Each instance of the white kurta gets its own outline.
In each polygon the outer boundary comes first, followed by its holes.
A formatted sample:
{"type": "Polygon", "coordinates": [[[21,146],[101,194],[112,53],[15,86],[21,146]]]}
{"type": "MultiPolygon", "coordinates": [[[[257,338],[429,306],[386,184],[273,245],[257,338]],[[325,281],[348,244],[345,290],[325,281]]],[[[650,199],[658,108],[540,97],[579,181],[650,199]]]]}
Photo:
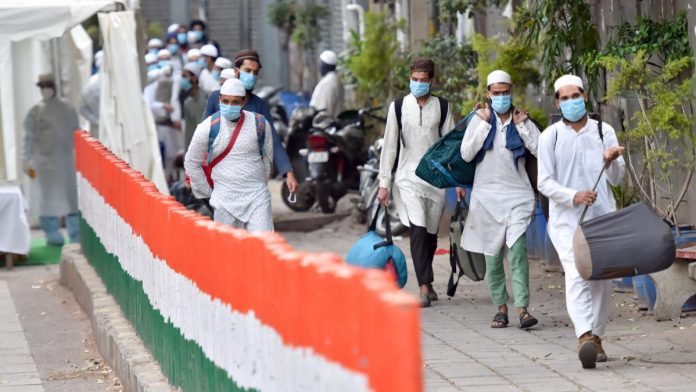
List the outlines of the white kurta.
{"type": "Polygon", "coordinates": [[[89,81],[83,88],[81,93],[82,99],[82,105],[80,108],[80,113],[90,122],[90,132],[93,136],[98,138],[99,113],[100,97],[100,77],[98,72],[90,77],[89,81]]]}
{"type": "MultiPolygon", "coordinates": [[[[535,197],[525,167],[525,158],[519,159],[515,169],[512,152],[506,148],[506,135],[512,119],[512,115],[504,124],[496,114],[497,126],[492,149],[486,152],[484,158],[477,166],[470,201],[470,208],[460,246],[467,250],[491,256],[497,255],[505,244],[509,249],[524,234],[533,214],[535,197]]],[[[471,162],[482,148],[491,128],[490,124],[475,114],[468,125],[461,146],[462,159],[471,162]]],[[[527,120],[516,127],[526,147],[536,156],[537,147],[540,131],[531,121],[527,120]]]]}
{"type": "Polygon", "coordinates": [[[156,81],[146,86],[144,90],[144,97],[150,108],[156,121],[156,128],[159,141],[164,144],[165,150],[165,154],[162,158],[164,162],[166,171],[171,174],[173,170],[173,163],[176,156],[183,148],[184,144],[183,130],[174,128],[170,123],[182,121],[182,114],[181,105],[178,96],[180,89],[180,76],[173,76],[171,77],[161,77],[156,81]],[[172,82],[170,98],[167,102],[160,102],[155,99],[157,90],[161,82],[172,82]],[[165,104],[171,105],[173,110],[171,113],[165,110],[165,104]]]}
{"type": "Polygon", "coordinates": [[[335,117],[343,111],[343,86],[336,72],[332,71],[323,76],[315,88],[312,95],[311,100],[309,105],[319,110],[325,109],[330,116],[335,117]]]}
{"type": "MultiPolygon", "coordinates": [[[[445,190],[436,188],[416,176],[415,171],[421,159],[431,146],[439,140],[440,107],[439,100],[431,95],[421,109],[414,95],[410,94],[403,99],[402,114],[402,144],[393,188],[394,200],[400,219],[404,225],[410,226],[410,222],[417,226],[425,227],[429,233],[436,235],[445,204],[445,190]]],[[[396,158],[398,138],[398,128],[394,103],[389,108],[385,131],[383,148],[381,153],[379,179],[380,187],[390,188],[392,183],[392,169],[396,158]]],[[[441,131],[443,136],[454,128],[450,107],[441,131]]]]}
{"type": "MultiPolygon", "coordinates": [[[[235,222],[239,222],[245,227],[259,231],[271,231],[273,228],[271,212],[271,197],[267,184],[271,168],[273,153],[273,139],[270,126],[267,122],[264,143],[264,153],[262,157],[259,147],[254,113],[246,111],[242,129],[234,146],[227,156],[214,167],[212,173],[214,189],[210,187],[200,165],[208,148],[208,137],[210,130],[210,117],[199,124],[195,131],[187,152],[184,165],[191,182],[191,189],[197,198],[210,198],[211,205],[216,211],[215,217],[227,217],[225,222],[239,226],[235,222]],[[220,208],[225,211],[217,212],[220,208]]],[[[236,124],[221,117],[219,133],[213,144],[213,157],[220,155],[228,146],[236,124]]]]}
{"type": "Polygon", "coordinates": [[[199,87],[205,91],[208,95],[212,92],[220,89],[219,81],[215,80],[210,70],[205,68],[200,72],[199,79],[199,87]]]}
{"type": "Polygon", "coordinates": [[[78,115],[73,107],[59,98],[55,97],[38,104],[31,108],[25,119],[25,159],[28,165],[34,168],[41,191],[41,200],[38,210],[39,216],[64,216],[78,211],[77,202],[76,176],[74,142],[74,133],[79,127],[78,115]]]}
{"type": "MultiPolygon", "coordinates": [[[[600,138],[596,120],[588,120],[587,124],[578,132],[561,121],[552,125],[543,132],[540,138],[538,153],[539,161],[538,184],[539,190],[550,199],[550,211],[548,233],[558,253],[565,272],[567,307],[578,337],[591,329],[595,335],[602,336],[608,319],[608,307],[611,289],[611,281],[586,281],[581,278],[575,266],[573,250],[573,237],[585,205],[574,205],[573,200],[576,193],[580,191],[591,190],[603,166],[603,153],[605,149],[618,145],[615,131],[609,124],[603,123],[604,143],[600,138]]],[[[622,181],[625,165],[623,157],[618,157],[609,167],[597,187],[597,199],[589,209],[585,219],[589,220],[616,210],[614,198],[608,184],[617,185],[622,181]]]]}

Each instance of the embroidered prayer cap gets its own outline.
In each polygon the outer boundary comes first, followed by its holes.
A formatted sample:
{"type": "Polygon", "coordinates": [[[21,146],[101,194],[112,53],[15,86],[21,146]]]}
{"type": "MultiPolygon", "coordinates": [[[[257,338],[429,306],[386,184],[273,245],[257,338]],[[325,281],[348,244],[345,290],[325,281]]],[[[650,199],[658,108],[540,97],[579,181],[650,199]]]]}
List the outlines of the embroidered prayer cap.
{"type": "Polygon", "coordinates": [[[337,63],[338,58],[335,52],[334,52],[330,50],[326,50],[322,52],[320,56],[320,60],[324,63],[330,65],[336,65],[337,63]]]}
{"type": "Polygon", "coordinates": [[[227,69],[232,67],[232,63],[229,59],[222,57],[218,57],[215,62],[215,66],[216,66],[221,69],[227,69]]]}
{"type": "Polygon", "coordinates": [[[220,74],[220,79],[227,79],[234,78],[237,76],[236,75],[233,68],[228,68],[223,70],[222,70],[220,74]]]}
{"type": "Polygon", "coordinates": [[[491,86],[493,84],[497,83],[501,83],[512,84],[511,78],[509,74],[507,72],[500,70],[496,70],[492,72],[487,76],[487,86],[491,86]]]}
{"type": "Polygon", "coordinates": [[[565,86],[572,85],[576,86],[583,90],[584,90],[583,81],[577,76],[568,74],[560,77],[555,81],[554,86],[555,92],[558,92],[561,88],[565,86]]]}
{"type": "Polygon", "coordinates": [[[246,89],[243,83],[239,79],[231,78],[227,79],[220,89],[220,95],[225,95],[242,97],[246,97],[246,89]]]}
{"type": "Polygon", "coordinates": [[[240,51],[235,55],[234,62],[235,67],[239,67],[242,65],[244,60],[252,60],[258,63],[260,68],[262,68],[262,65],[260,61],[260,57],[257,51],[253,50],[246,49],[240,51]]]}
{"type": "Polygon", "coordinates": [[[201,54],[210,57],[214,58],[218,57],[218,52],[217,48],[213,45],[209,44],[205,44],[200,50],[201,54]]]}

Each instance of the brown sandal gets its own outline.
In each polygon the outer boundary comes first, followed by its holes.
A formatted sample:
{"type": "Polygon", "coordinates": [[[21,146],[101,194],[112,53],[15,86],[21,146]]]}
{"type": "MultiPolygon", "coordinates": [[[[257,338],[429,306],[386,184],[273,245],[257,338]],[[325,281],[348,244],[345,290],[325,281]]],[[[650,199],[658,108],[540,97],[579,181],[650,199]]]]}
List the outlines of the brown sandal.
{"type": "Polygon", "coordinates": [[[500,312],[495,315],[493,320],[491,324],[491,328],[505,328],[508,326],[509,322],[508,315],[500,312]]]}

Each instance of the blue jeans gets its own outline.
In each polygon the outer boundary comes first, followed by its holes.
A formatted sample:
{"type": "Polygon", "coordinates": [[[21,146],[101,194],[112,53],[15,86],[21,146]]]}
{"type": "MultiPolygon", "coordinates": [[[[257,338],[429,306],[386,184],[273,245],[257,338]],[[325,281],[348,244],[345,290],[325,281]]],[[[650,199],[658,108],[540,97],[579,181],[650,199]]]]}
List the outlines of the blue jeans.
{"type": "MultiPolygon", "coordinates": [[[[42,216],[40,219],[40,224],[44,232],[45,232],[47,244],[57,246],[62,246],[65,240],[63,236],[60,232],[60,224],[59,217],[51,216],[42,216]]],[[[66,226],[70,240],[73,243],[79,242],[79,214],[77,213],[66,215],[66,226]]]]}

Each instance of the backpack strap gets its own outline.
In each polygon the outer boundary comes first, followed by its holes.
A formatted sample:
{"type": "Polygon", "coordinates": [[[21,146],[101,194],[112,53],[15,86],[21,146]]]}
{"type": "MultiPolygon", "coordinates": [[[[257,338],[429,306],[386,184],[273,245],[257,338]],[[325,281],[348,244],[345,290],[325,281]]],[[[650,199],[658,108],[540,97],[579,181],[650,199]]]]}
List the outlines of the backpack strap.
{"type": "Polygon", "coordinates": [[[394,102],[395,113],[397,122],[397,130],[398,134],[397,141],[397,151],[395,161],[392,170],[392,176],[396,172],[400,155],[401,146],[403,142],[402,137],[402,110],[403,102],[404,98],[402,97],[395,101],[394,102]]]}
{"type": "Polygon", "coordinates": [[[438,96],[435,97],[439,100],[440,110],[440,120],[438,130],[439,137],[441,138],[443,133],[442,131],[442,127],[444,126],[448,113],[449,108],[449,104],[447,100],[445,98],[438,96]]]}
{"type": "Polygon", "coordinates": [[[264,148],[266,132],[266,124],[267,122],[264,116],[258,113],[255,113],[255,119],[257,136],[258,140],[259,150],[262,157],[266,156],[265,155],[265,150],[264,148]]]}
{"type": "Polygon", "coordinates": [[[220,129],[221,115],[219,111],[214,113],[210,116],[211,120],[210,123],[210,127],[208,139],[208,150],[207,159],[209,165],[212,161],[213,149],[213,144],[215,140],[219,133],[220,129]]]}

